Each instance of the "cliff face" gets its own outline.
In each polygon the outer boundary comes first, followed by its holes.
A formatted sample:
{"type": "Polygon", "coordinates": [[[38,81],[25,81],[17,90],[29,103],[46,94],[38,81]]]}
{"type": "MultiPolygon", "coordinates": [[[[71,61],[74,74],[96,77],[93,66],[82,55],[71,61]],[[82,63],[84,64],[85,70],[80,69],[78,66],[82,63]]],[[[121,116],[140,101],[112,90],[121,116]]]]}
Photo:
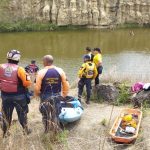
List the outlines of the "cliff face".
{"type": "MultiPolygon", "coordinates": [[[[59,25],[59,26],[64,25],[86,25],[90,27],[99,27],[112,26],[118,24],[129,23],[133,23],[146,24],[150,23],[150,0],[6,0],[8,1],[7,6],[5,3],[4,11],[8,12],[6,16],[14,20],[29,18],[38,21],[50,22],[59,25]]],[[[0,16],[1,19],[3,17],[1,16],[0,16]]]]}

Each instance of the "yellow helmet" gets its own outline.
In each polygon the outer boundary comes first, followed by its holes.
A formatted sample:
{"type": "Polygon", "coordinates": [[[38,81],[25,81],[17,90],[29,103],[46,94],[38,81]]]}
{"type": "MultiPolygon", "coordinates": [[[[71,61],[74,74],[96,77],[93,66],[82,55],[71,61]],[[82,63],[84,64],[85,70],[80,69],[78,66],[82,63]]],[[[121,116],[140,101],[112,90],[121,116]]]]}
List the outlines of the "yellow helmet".
{"type": "Polygon", "coordinates": [[[132,116],[133,115],[126,115],[122,118],[124,122],[125,121],[128,122],[131,121],[133,119],[132,116]]]}
{"type": "Polygon", "coordinates": [[[137,127],[137,124],[135,120],[133,119],[134,120],[130,121],[130,126],[131,126],[135,128],[137,127]]]}

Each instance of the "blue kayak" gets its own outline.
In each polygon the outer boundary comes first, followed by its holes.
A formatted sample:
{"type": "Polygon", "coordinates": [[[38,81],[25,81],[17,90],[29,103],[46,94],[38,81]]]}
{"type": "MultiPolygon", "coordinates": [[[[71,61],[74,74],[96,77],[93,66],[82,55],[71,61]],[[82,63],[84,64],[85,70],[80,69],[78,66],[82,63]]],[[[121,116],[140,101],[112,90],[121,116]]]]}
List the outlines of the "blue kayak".
{"type": "Polygon", "coordinates": [[[60,121],[64,123],[67,123],[74,122],[80,119],[83,113],[83,109],[81,105],[81,104],[78,99],[71,97],[70,96],[71,100],[67,102],[65,101],[61,102],[62,107],[61,112],[59,116],[60,121]]]}

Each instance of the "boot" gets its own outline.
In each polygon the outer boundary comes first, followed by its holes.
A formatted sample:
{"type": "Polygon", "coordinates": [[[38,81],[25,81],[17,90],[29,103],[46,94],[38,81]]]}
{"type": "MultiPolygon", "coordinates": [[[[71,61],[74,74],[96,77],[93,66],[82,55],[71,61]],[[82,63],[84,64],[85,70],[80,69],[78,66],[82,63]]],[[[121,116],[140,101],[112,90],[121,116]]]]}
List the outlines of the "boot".
{"type": "Polygon", "coordinates": [[[90,101],[88,100],[86,100],[86,104],[90,104],[90,101]]]}
{"type": "Polygon", "coordinates": [[[78,98],[78,99],[81,104],[81,98],[78,98]]]}
{"type": "Polygon", "coordinates": [[[3,132],[3,138],[6,138],[10,136],[10,132],[8,130],[7,132],[3,132]]]}

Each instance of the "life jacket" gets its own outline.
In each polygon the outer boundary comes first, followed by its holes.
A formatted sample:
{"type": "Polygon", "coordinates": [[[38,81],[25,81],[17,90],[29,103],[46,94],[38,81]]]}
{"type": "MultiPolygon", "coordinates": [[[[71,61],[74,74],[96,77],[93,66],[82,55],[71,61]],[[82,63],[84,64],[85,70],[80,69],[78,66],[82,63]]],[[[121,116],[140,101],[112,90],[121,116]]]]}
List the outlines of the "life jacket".
{"type": "Polygon", "coordinates": [[[86,62],[85,65],[84,74],[83,72],[84,75],[82,76],[85,76],[87,78],[93,78],[94,72],[94,70],[95,64],[91,62],[86,62]]]}
{"type": "Polygon", "coordinates": [[[61,77],[58,71],[54,68],[50,68],[46,73],[42,81],[41,92],[41,94],[49,94],[51,95],[60,94],[61,90],[61,77]]]}
{"type": "Polygon", "coordinates": [[[38,67],[34,64],[31,64],[29,65],[24,69],[29,73],[36,73],[38,71],[38,67]]]}
{"type": "Polygon", "coordinates": [[[18,74],[17,76],[18,69],[18,65],[6,63],[7,64],[2,64],[0,68],[0,89],[2,92],[13,93],[13,92],[17,92],[18,88],[18,74]]]}

